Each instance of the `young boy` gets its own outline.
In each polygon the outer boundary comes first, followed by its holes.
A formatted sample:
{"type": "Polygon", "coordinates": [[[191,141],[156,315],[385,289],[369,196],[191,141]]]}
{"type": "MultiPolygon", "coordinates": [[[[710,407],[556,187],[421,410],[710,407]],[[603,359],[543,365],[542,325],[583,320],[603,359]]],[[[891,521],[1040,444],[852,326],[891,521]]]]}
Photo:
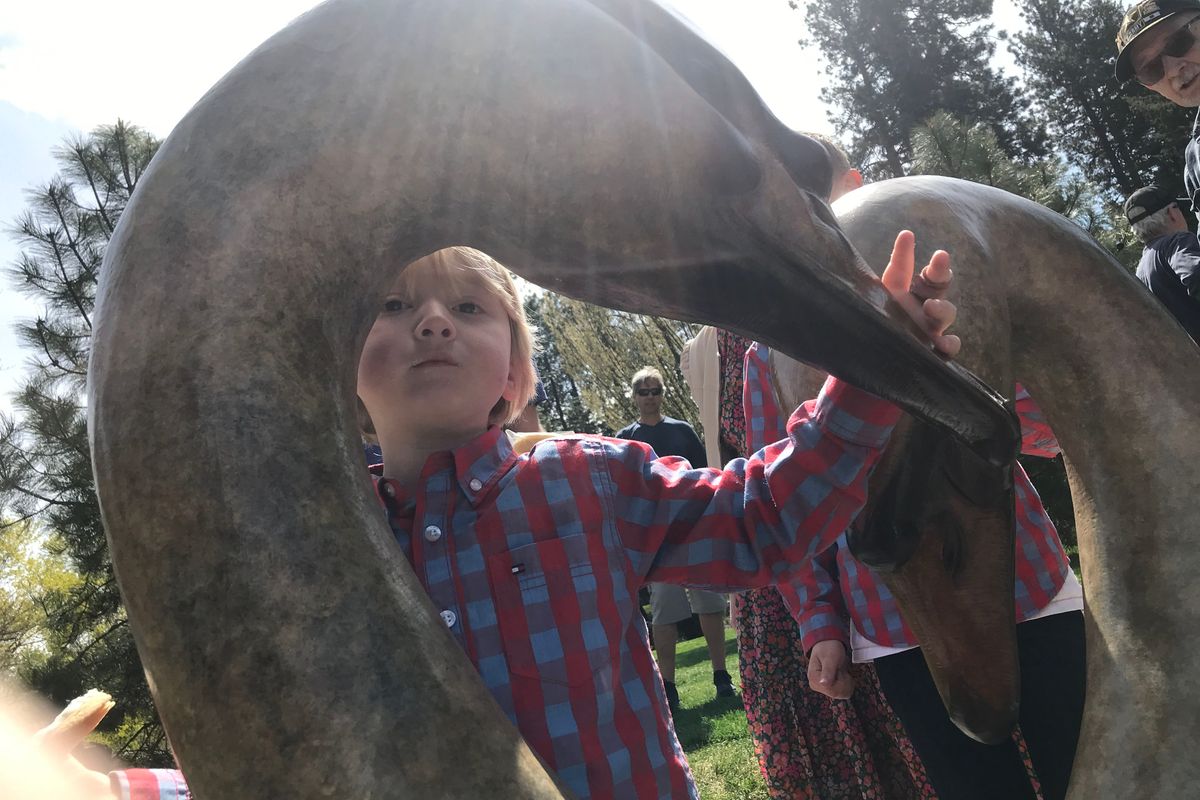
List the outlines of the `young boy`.
{"type": "MultiPolygon", "coordinates": [[[[722,469],[693,470],[680,458],[658,459],[644,443],[595,437],[562,437],[540,442],[518,457],[500,426],[521,412],[533,390],[532,339],[513,280],[502,266],[478,251],[456,246],[411,264],[395,282],[363,347],[357,387],[383,451],[376,486],[397,539],[449,630],[475,665],[484,683],[535,752],[579,798],[696,798],[696,788],[673,728],[637,602],[638,588],[648,580],[670,581],[728,592],[788,579],[810,558],[833,543],[864,503],[866,476],[900,411],[885,402],[832,379],[818,399],[797,410],[788,424],[789,438],[722,469]]],[[[909,297],[914,255],[913,236],[905,231],[899,238],[884,283],[945,354],[957,352],[958,338],[943,333],[955,316],[952,304],[909,297]]],[[[141,798],[183,796],[178,773],[131,770],[112,774],[119,796],[141,798]]],[[[932,281],[949,280],[949,256],[939,251],[925,270],[932,281]]]]}

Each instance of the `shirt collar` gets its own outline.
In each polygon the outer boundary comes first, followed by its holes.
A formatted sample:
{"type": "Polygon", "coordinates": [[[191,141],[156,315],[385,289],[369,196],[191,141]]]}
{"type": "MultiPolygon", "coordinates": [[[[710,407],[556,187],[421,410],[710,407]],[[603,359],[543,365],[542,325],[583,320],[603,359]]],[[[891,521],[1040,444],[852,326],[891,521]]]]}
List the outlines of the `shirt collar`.
{"type": "MultiPolygon", "coordinates": [[[[460,488],[473,507],[478,505],[494,483],[510,468],[517,458],[510,441],[499,426],[490,426],[486,432],[455,450],[431,454],[422,470],[421,483],[443,469],[452,468],[460,488]]],[[[377,478],[377,492],[390,511],[395,515],[411,514],[415,504],[415,494],[395,481],[382,477],[382,464],[369,468],[377,478]]]]}
{"type": "Polygon", "coordinates": [[[493,485],[511,466],[517,459],[509,439],[500,426],[491,426],[485,433],[452,452],[456,476],[461,490],[469,499],[473,507],[477,506],[493,485]]]}

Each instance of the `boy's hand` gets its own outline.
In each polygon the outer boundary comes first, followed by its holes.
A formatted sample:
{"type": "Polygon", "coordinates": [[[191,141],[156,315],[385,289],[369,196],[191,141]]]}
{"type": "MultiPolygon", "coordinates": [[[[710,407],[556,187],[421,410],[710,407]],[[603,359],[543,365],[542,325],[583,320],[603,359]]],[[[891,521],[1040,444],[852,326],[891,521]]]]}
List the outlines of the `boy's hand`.
{"type": "Polygon", "coordinates": [[[910,231],[905,230],[898,233],[891,258],[882,276],[882,282],[894,299],[929,337],[939,351],[947,356],[955,356],[962,345],[958,336],[943,333],[956,319],[956,307],[942,298],[948,289],[953,276],[950,266],[950,257],[945,251],[937,250],[914,282],[915,256],[915,235],[910,231]]]}
{"type": "Polygon", "coordinates": [[[824,640],[814,646],[809,654],[808,675],[811,688],[833,699],[849,699],[854,689],[854,681],[848,670],[849,663],[845,647],[839,640],[824,640]]]}
{"type": "Polygon", "coordinates": [[[30,799],[50,795],[75,800],[111,800],[115,797],[108,774],[87,768],[70,754],[77,746],[82,743],[114,705],[108,694],[92,690],[83,696],[74,700],[56,718],[52,723],[34,734],[33,740],[38,758],[24,768],[23,773],[29,782],[18,791],[18,797],[24,797],[21,791],[27,792],[30,799]],[[38,766],[45,770],[40,776],[37,771],[38,766]]]}
{"type": "Polygon", "coordinates": [[[75,698],[50,724],[37,732],[34,738],[44,752],[53,757],[67,756],[77,745],[81,744],[115,705],[110,696],[103,692],[94,689],[88,691],[85,695],[75,698]]]}

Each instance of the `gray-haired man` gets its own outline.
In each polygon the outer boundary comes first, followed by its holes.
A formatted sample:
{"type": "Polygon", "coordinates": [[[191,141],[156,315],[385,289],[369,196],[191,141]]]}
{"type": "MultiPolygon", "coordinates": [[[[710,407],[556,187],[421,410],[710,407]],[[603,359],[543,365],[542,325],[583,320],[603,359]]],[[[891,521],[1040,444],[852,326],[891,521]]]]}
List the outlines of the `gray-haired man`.
{"type": "Polygon", "coordinates": [[[1125,212],[1132,227],[1146,247],[1137,269],[1137,276],[1176,318],[1194,340],[1200,343],[1200,242],[1190,230],[1173,194],[1158,186],[1147,186],[1130,195],[1125,204],[1125,212]]]}

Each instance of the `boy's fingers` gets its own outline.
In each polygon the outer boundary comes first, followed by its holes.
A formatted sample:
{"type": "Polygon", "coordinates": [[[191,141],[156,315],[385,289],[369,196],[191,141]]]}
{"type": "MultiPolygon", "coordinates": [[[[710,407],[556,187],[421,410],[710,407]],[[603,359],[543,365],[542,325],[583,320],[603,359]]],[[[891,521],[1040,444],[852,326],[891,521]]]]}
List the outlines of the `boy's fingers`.
{"type": "Polygon", "coordinates": [[[810,688],[815,691],[834,699],[838,699],[834,693],[835,689],[832,682],[827,674],[821,670],[819,664],[814,667],[814,662],[810,661],[809,668],[809,678],[810,688]]]}
{"type": "Polygon", "coordinates": [[[903,292],[907,292],[912,283],[915,264],[915,236],[911,231],[903,230],[897,235],[894,245],[891,258],[882,276],[882,282],[893,295],[903,292]]]}
{"type": "Polygon", "coordinates": [[[107,693],[91,690],[84,695],[73,700],[50,724],[35,734],[35,739],[44,750],[52,754],[65,756],[86,738],[115,704],[107,693]]]}
{"type": "Polygon", "coordinates": [[[854,686],[852,677],[845,671],[841,671],[837,680],[832,687],[832,695],[837,699],[849,699],[853,692],[854,686]]]}
{"type": "Polygon", "coordinates": [[[957,307],[948,301],[934,299],[925,301],[922,308],[926,321],[926,326],[932,334],[940,334],[953,323],[957,315],[957,307]]]}
{"type": "Polygon", "coordinates": [[[934,343],[938,351],[947,356],[952,357],[957,355],[961,349],[961,340],[957,335],[951,334],[940,335],[934,338],[934,343]]]}
{"type": "Polygon", "coordinates": [[[913,295],[923,300],[934,299],[939,299],[945,296],[952,284],[953,272],[950,266],[949,254],[945,251],[939,250],[934,253],[929,262],[914,279],[910,290],[913,295]]]}
{"type": "Polygon", "coordinates": [[[808,668],[808,677],[811,685],[815,688],[819,686],[827,685],[830,681],[823,669],[822,663],[819,657],[810,657],[808,668]]]}
{"type": "Polygon", "coordinates": [[[922,269],[919,277],[931,286],[944,288],[949,285],[953,276],[950,256],[946,250],[937,250],[932,255],[928,264],[922,269]]]}

